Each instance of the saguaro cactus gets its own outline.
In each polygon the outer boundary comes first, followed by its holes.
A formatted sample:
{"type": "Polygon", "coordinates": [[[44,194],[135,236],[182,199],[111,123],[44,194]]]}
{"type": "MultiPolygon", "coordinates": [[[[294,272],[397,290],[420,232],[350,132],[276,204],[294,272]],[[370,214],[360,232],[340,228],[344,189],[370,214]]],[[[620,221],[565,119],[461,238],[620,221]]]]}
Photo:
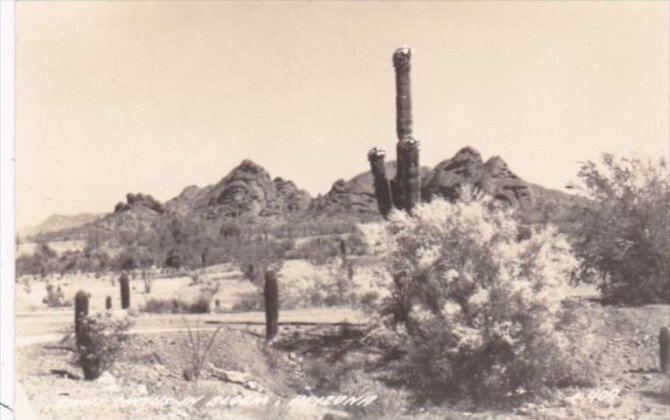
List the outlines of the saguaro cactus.
{"type": "Polygon", "coordinates": [[[89,295],[85,291],[81,290],[76,293],[75,298],[75,337],[77,346],[85,345],[87,340],[86,339],[86,335],[83,327],[82,326],[84,318],[88,315],[89,311],[89,295]]]}
{"type": "Polygon", "coordinates": [[[342,257],[342,265],[345,266],[347,261],[347,248],[345,239],[340,238],[342,239],[339,240],[341,259],[342,257]]]}
{"type": "Polygon", "coordinates": [[[662,373],[670,373],[670,336],[669,332],[668,327],[661,327],[659,335],[659,343],[660,347],[659,351],[660,361],[660,369],[662,373]]]}
{"type": "Polygon", "coordinates": [[[129,281],[127,276],[124,272],[121,276],[119,280],[120,285],[121,303],[121,309],[125,309],[129,308],[130,304],[130,294],[129,281]]]}
{"type": "Polygon", "coordinates": [[[273,271],[266,271],[265,276],[265,285],[264,289],[265,301],[266,325],[266,339],[269,341],[277,335],[278,331],[279,296],[278,295],[278,284],[275,272],[273,271]]]}
{"type": "Polygon", "coordinates": [[[395,178],[389,182],[387,181],[384,164],[385,153],[382,149],[373,148],[368,154],[374,180],[375,192],[380,212],[385,218],[391,208],[391,202],[397,208],[409,212],[421,200],[420,193],[419,142],[412,135],[412,114],[410,72],[412,51],[408,46],[396,50],[393,57],[396,79],[396,128],[398,140],[396,147],[397,159],[397,172],[395,178]]]}
{"type": "Polygon", "coordinates": [[[105,306],[107,310],[113,309],[112,308],[112,300],[111,296],[107,296],[105,302],[105,306]]]}

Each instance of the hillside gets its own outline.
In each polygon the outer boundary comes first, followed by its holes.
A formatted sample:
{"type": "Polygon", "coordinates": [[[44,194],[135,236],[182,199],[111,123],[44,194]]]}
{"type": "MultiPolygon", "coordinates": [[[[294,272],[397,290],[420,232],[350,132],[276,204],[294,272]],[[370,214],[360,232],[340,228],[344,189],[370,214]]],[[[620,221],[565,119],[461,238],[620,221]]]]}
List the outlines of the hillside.
{"type": "MultiPolygon", "coordinates": [[[[244,160],[217,183],[204,187],[188,186],[177,196],[163,203],[146,194],[128,194],[125,202],[118,203],[113,212],[96,219],[73,218],[72,224],[57,224],[55,220],[63,220],[63,216],[55,216],[49,223],[50,229],[41,231],[38,236],[46,240],[86,239],[98,234],[111,241],[123,235],[134,235],[151,228],[159,221],[169,217],[200,224],[205,230],[218,231],[222,223],[229,221],[244,224],[260,224],[274,228],[288,224],[321,227],[380,219],[373,186],[372,173],[368,171],[355,175],[350,180],[337,180],[326,194],[313,198],[293,182],[279,177],[272,178],[264,168],[251,160],[244,160]]],[[[427,200],[437,197],[453,199],[462,185],[471,185],[518,209],[526,221],[533,223],[553,222],[568,230],[579,209],[588,206],[588,201],[580,197],[527,182],[518,177],[499,156],[484,161],[480,153],[471,147],[466,147],[449,159],[444,160],[432,168],[422,167],[422,197],[427,200]]],[[[395,161],[388,161],[385,166],[390,179],[395,175],[396,167],[395,161]]]]}

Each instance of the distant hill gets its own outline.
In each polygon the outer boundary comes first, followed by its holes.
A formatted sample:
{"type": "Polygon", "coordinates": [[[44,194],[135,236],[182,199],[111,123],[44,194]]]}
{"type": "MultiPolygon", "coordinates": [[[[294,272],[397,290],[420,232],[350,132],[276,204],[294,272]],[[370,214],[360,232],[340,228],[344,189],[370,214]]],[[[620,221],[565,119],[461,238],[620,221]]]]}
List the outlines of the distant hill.
{"type": "MultiPolygon", "coordinates": [[[[316,227],[380,219],[374,191],[371,171],[363,172],[348,180],[337,180],[326,194],[313,198],[293,182],[279,177],[272,178],[264,168],[251,160],[244,160],[215,184],[203,187],[188,186],[177,196],[163,203],[146,194],[128,194],[125,202],[118,203],[110,214],[101,215],[51,216],[33,233],[47,240],[88,239],[95,235],[111,242],[121,236],[136,235],[153,227],[156,222],[170,218],[196,223],[206,229],[219,229],[224,222],[231,221],[241,224],[260,223],[267,227],[276,227],[288,224],[316,227]]],[[[572,224],[579,209],[589,205],[586,199],[560,191],[548,189],[522,180],[511,170],[502,158],[496,156],[484,161],[478,151],[467,146],[452,157],[441,162],[433,168],[421,167],[422,197],[427,200],[436,197],[454,198],[462,185],[472,185],[498,199],[519,209],[525,220],[531,223],[553,222],[566,229],[572,224]]],[[[395,176],[396,162],[388,161],[386,167],[388,179],[395,176]]]]}
{"type": "Polygon", "coordinates": [[[19,229],[17,233],[21,239],[28,239],[33,236],[75,228],[99,219],[104,216],[104,214],[98,213],[82,213],[74,215],[61,215],[55,214],[50,216],[38,225],[24,227],[19,229]]]}

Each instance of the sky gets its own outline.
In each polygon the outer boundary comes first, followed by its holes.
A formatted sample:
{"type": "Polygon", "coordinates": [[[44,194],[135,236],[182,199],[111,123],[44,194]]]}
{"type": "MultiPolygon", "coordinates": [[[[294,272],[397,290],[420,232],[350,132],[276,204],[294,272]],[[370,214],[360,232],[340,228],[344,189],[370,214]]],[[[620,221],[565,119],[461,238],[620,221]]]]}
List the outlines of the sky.
{"type": "Polygon", "coordinates": [[[144,192],[166,201],[188,186],[215,184],[246,157],[262,165],[271,175],[290,179],[314,195],[327,192],[334,181],[368,170],[367,151],[377,145],[395,155],[395,91],[391,53],[399,46],[412,45],[412,93],[415,137],[421,141],[421,164],[432,167],[467,145],[479,150],[485,159],[499,154],[522,179],[559,190],[575,179],[581,161],[597,159],[602,151],[627,156],[667,156],[670,142],[670,2],[332,2],[228,2],[56,1],[52,2],[18,2],[16,18],[16,215],[18,227],[39,223],[49,215],[109,211],[130,192],[144,192]]]}

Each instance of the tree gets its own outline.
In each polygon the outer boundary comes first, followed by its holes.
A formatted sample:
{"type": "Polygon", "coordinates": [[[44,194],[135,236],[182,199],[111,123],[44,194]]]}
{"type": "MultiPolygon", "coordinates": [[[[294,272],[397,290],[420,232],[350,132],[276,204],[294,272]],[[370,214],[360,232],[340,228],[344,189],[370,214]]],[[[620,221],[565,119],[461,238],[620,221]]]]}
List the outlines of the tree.
{"type": "Polygon", "coordinates": [[[578,175],[584,185],[581,190],[593,200],[593,205],[582,213],[576,249],[582,260],[582,273],[594,272],[603,275],[599,285],[607,301],[632,303],[667,302],[670,298],[670,194],[667,162],[663,159],[656,160],[635,158],[631,159],[616,157],[610,154],[603,154],[599,164],[590,161],[583,163],[578,175]]]}

